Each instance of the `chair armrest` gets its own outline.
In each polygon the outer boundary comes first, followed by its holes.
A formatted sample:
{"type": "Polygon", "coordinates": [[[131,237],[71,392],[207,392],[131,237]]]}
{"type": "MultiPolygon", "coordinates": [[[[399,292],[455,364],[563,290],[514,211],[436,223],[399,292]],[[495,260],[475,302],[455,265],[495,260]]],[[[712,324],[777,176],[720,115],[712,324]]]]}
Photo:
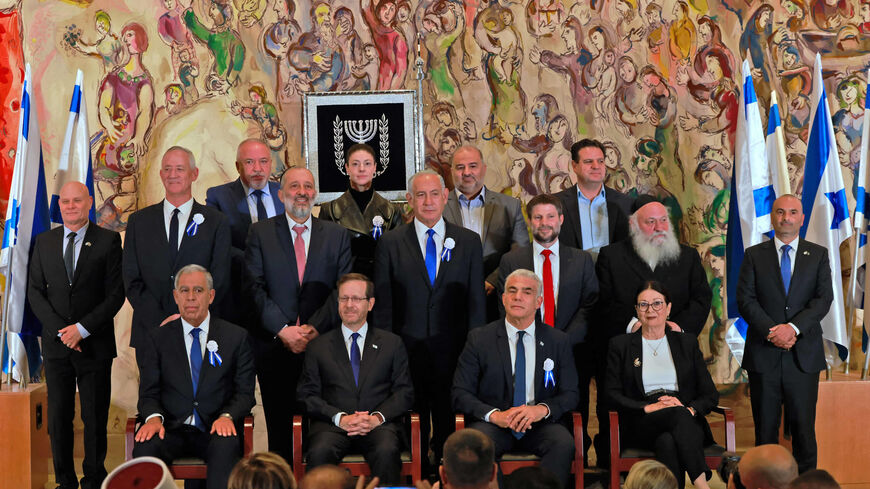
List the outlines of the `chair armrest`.
{"type": "Polygon", "coordinates": [[[459,413],[455,415],[455,427],[457,431],[465,428],[465,421],[464,414],[459,413]]]}
{"type": "Polygon", "coordinates": [[[580,488],[584,488],[584,476],[583,469],[585,465],[584,456],[585,456],[585,452],[583,448],[583,422],[582,415],[578,412],[575,411],[571,412],[573,428],[573,435],[575,446],[575,454],[574,458],[575,472],[575,487],[580,488]]]}
{"type": "Polygon", "coordinates": [[[422,460],[421,443],[420,420],[420,415],[415,412],[410,412],[411,432],[411,458],[413,466],[412,471],[413,471],[412,476],[413,481],[421,480],[422,476],[422,460]]]}
{"type": "Polygon", "coordinates": [[[732,452],[736,452],[736,427],[734,414],[732,409],[722,406],[715,406],[710,410],[724,416],[725,420],[726,450],[732,452]]]}
{"type": "Polygon", "coordinates": [[[248,457],[252,453],[253,449],[254,427],[254,420],[253,415],[249,415],[244,418],[244,423],[243,427],[244,431],[244,438],[243,457],[248,457]]]}
{"type": "Polygon", "coordinates": [[[302,444],[302,427],[303,419],[301,415],[294,415],[292,421],[292,434],[293,452],[292,454],[294,475],[297,481],[301,480],[304,475],[304,469],[302,461],[303,457],[302,444]]]}
{"type": "Polygon", "coordinates": [[[611,466],[613,469],[614,462],[618,460],[621,449],[620,444],[620,439],[619,416],[617,411],[609,411],[610,431],[610,454],[611,466]]]}
{"type": "Polygon", "coordinates": [[[135,434],[137,421],[137,417],[131,417],[127,419],[125,433],[125,461],[132,460],[132,454],[134,446],[135,440],[135,434]]]}

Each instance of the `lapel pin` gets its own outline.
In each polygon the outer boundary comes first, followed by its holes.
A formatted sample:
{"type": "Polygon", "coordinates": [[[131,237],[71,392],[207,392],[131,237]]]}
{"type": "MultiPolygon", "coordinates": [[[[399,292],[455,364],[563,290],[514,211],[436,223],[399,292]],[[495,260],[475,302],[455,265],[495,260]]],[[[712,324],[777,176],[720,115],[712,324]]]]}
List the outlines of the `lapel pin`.
{"type": "Polygon", "coordinates": [[[635,358],[633,364],[636,368],[641,366],[641,362],[639,358],[635,358]]]}
{"type": "Polygon", "coordinates": [[[222,363],[222,359],[218,352],[218,346],[217,342],[213,340],[209,340],[206,346],[209,353],[209,363],[214,367],[219,367],[222,363]]]}
{"type": "Polygon", "coordinates": [[[186,229],[187,235],[192,237],[196,235],[198,230],[199,225],[203,223],[205,219],[201,213],[197,213],[192,217],[190,225],[186,229]]]}
{"type": "Polygon", "coordinates": [[[543,347],[544,345],[545,344],[541,341],[540,343],[539,341],[539,345],[543,347]]]}
{"type": "Polygon", "coordinates": [[[804,250],[803,255],[810,255],[809,251],[805,251],[804,250]]]}
{"type": "Polygon", "coordinates": [[[550,358],[546,358],[543,364],[543,367],[545,375],[544,386],[545,388],[549,386],[555,387],[555,380],[553,372],[555,365],[554,361],[550,358]]]}
{"type": "Polygon", "coordinates": [[[85,244],[85,246],[89,247],[91,246],[91,242],[88,241],[88,242],[83,243],[85,244]]]}
{"type": "Polygon", "coordinates": [[[445,239],[443,244],[443,248],[441,256],[442,261],[447,262],[451,261],[452,255],[452,251],[456,244],[454,239],[450,237],[445,239]]]}
{"type": "Polygon", "coordinates": [[[374,349],[378,349],[378,345],[374,344],[372,344],[372,348],[374,349]]]}

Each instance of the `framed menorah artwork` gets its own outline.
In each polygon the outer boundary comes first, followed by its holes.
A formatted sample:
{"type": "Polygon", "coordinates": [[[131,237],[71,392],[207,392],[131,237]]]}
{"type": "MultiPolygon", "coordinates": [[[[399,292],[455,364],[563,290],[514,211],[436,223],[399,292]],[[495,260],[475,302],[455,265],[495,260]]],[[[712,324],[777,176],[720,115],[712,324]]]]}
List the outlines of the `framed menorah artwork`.
{"type": "Polygon", "coordinates": [[[366,143],[374,149],[376,156],[376,171],[372,186],[384,197],[391,200],[404,200],[408,179],[417,171],[419,158],[415,135],[417,119],[416,91],[411,90],[372,92],[313,92],[304,94],[303,105],[305,141],[303,145],[306,165],[313,173],[318,190],[317,204],[338,198],[348,187],[348,178],[345,168],[345,153],[347,148],[358,143],[366,143]]]}

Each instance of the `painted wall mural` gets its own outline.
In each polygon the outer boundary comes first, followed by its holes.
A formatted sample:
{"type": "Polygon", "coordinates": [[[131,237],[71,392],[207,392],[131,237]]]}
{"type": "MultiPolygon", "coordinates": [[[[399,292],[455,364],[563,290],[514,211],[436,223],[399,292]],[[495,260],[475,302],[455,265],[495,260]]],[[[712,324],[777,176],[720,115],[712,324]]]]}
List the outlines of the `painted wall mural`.
{"type": "Polygon", "coordinates": [[[151,0],[41,0],[12,4],[22,13],[25,57],[32,63],[47,162],[56,165],[75,68],[85,69],[100,224],[122,231],[130,213],[162,197],[156,166],[165,148],[178,143],[192,148],[202,169],[194,193],[201,200],[207,187],[236,178],[233,162],[237,142],[256,135],[267,140],[278,162],[275,172],[302,163],[302,92],[415,88],[415,60],[420,55],[424,66],[425,165],[449,177],[449,158],[459,145],[472,142],[482,149],[489,166],[488,187],[526,200],[539,193],[557,191],[575,184],[568,148],[581,137],[597,137],[607,145],[607,184],[630,195],[653,194],[670,208],[681,239],[700,251],[714,291],[713,315],[701,341],[716,379],[722,383],[742,380],[724,341],[724,243],[743,56],[751,58],[758,93],[765,110],[773,89],[780,100],[793,188],[799,192],[810,114],[811,64],[815,52],[821,50],[845,179],[851,183],[858,159],[866,80],[863,71],[870,60],[870,0],[358,0],[151,0]]]}

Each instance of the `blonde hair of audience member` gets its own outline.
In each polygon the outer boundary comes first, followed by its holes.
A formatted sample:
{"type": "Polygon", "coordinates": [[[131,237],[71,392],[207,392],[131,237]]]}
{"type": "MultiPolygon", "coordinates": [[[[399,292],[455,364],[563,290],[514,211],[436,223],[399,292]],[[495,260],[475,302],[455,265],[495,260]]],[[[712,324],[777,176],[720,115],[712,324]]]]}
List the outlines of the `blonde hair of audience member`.
{"type": "Polygon", "coordinates": [[[624,489],[676,489],[678,486],[677,480],[671,471],[663,464],[657,460],[647,459],[634,464],[631,468],[625,480],[624,489]]]}
{"type": "Polygon", "coordinates": [[[271,452],[259,452],[253,454],[248,458],[244,458],[237,463],[229,477],[227,489],[297,489],[297,484],[289,464],[280,456],[271,452]]]}

